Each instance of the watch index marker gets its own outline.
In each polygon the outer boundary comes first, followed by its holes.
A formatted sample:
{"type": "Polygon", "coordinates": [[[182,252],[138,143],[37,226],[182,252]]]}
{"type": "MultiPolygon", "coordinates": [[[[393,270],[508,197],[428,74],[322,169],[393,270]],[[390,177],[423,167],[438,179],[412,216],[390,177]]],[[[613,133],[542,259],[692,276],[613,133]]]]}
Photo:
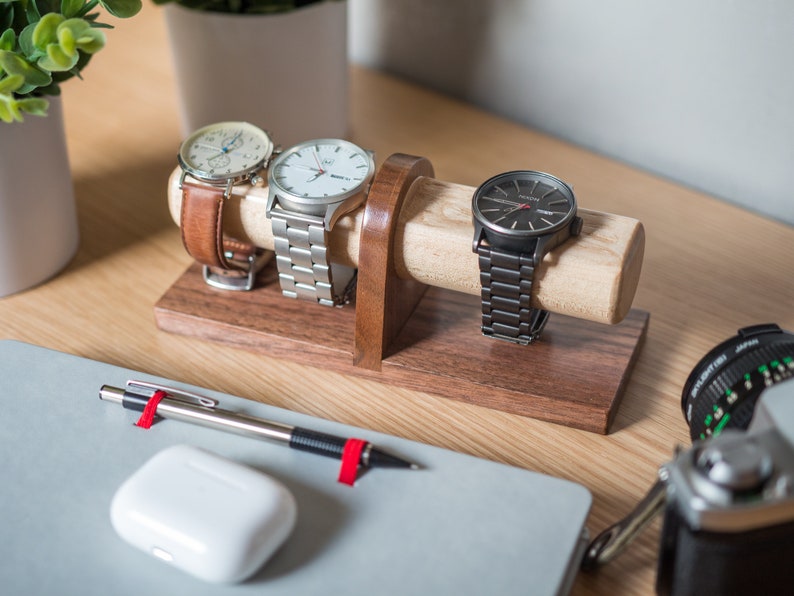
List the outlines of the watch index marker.
{"type": "Polygon", "coordinates": [[[535,191],[539,183],[539,181],[535,180],[533,183],[532,189],[530,191],[530,195],[532,195],[535,191]]]}

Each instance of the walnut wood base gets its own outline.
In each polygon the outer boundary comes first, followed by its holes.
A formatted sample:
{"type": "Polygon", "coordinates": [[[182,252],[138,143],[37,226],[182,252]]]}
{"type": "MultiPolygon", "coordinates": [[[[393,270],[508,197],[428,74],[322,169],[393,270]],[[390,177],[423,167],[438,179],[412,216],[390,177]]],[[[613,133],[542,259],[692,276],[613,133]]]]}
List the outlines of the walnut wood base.
{"type": "Polygon", "coordinates": [[[356,313],[355,303],[342,308],[329,308],[282,297],[273,263],[260,272],[256,289],[250,292],[232,292],[213,289],[204,283],[199,265],[192,265],[155,304],[155,316],[158,327],[166,331],[215,341],[278,358],[290,359],[399,386],[602,434],[608,433],[647,327],[649,313],[633,308],[621,323],[610,326],[552,314],[541,340],[526,347],[484,337],[479,333],[480,313],[478,297],[430,287],[404,326],[385,351],[380,371],[354,365],[356,313]]]}

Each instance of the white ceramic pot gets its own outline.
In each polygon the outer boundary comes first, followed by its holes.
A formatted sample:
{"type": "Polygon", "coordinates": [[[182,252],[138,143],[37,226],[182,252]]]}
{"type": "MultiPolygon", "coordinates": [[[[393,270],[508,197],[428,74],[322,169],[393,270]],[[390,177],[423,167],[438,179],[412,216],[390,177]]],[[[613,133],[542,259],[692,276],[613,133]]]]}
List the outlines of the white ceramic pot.
{"type": "Polygon", "coordinates": [[[180,106],[182,135],[186,136],[199,127],[219,121],[238,120],[251,122],[270,132],[275,142],[285,148],[300,141],[325,137],[345,138],[348,134],[347,4],[344,0],[318,3],[288,12],[269,15],[239,15],[190,10],[174,3],[165,6],[166,24],[173,58],[180,106]]]}
{"type": "Polygon", "coordinates": [[[24,122],[0,123],[0,232],[0,298],[32,287],[54,276],[68,264],[78,248],[79,233],[73,186],[69,164],[60,97],[52,97],[47,117],[26,116],[24,122]]]}

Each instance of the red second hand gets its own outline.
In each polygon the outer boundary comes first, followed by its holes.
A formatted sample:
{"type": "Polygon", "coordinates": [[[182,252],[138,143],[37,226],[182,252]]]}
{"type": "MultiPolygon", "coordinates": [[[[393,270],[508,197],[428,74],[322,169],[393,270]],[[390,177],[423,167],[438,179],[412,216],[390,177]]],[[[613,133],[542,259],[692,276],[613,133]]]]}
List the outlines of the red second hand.
{"type": "Polygon", "coordinates": [[[312,153],[313,154],[315,161],[321,174],[325,172],[324,171],[320,164],[319,158],[318,157],[316,151],[312,153]]]}

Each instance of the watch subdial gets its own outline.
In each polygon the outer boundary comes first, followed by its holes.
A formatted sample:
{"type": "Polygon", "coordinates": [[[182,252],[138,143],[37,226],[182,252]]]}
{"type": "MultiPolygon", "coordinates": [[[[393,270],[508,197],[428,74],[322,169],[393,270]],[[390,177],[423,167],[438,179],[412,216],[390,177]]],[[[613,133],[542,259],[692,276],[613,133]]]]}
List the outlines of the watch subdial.
{"type": "Polygon", "coordinates": [[[220,168],[227,167],[230,163],[230,159],[228,155],[224,154],[220,154],[211,158],[207,161],[208,165],[213,168],[220,168]]]}

